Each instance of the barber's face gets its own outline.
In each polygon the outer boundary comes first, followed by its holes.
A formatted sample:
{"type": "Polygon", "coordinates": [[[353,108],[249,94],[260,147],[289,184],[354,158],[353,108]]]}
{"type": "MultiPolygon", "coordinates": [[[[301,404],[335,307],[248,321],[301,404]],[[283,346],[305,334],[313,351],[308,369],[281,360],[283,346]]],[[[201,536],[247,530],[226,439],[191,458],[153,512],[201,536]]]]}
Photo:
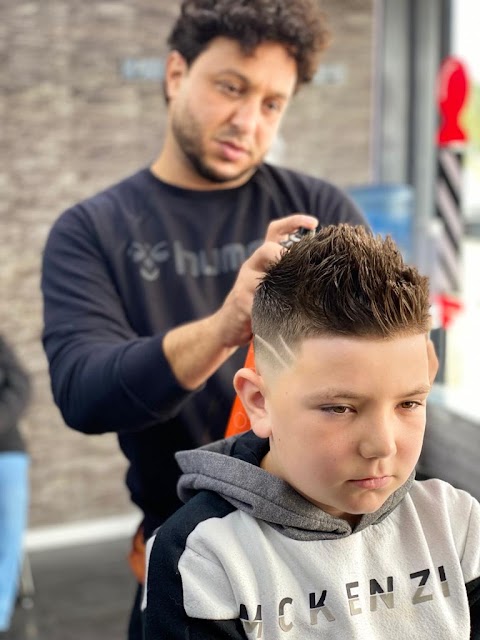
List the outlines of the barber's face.
{"type": "Polygon", "coordinates": [[[297,76],[296,63],[283,46],[276,43],[262,43],[249,57],[244,54],[236,41],[222,37],[214,39],[205,51],[200,54],[189,67],[183,57],[177,52],[172,52],[167,63],[166,88],[169,99],[171,133],[177,168],[201,178],[208,182],[221,183],[225,186],[236,186],[247,180],[268,151],[276,134],[282,117],[296,86],[297,76]]]}

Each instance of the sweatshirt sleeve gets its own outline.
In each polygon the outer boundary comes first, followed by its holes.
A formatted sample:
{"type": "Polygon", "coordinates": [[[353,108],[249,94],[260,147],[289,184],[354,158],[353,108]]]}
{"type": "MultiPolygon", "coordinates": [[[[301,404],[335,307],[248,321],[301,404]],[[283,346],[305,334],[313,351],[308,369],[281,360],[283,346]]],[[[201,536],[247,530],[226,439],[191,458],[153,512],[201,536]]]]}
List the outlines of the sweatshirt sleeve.
{"type": "Polygon", "coordinates": [[[43,342],[48,361],[53,395],[66,423],[73,428],[86,433],[116,432],[139,430],[172,417],[191,394],[180,387],[164,355],[162,348],[162,335],[139,337],[132,329],[110,273],[108,261],[86,216],[82,214],[81,206],[65,212],[57,221],[50,232],[44,251],[41,283],[44,305],[44,319],[43,342]]]}
{"type": "Polygon", "coordinates": [[[471,625],[471,636],[472,640],[480,640],[480,503],[470,496],[468,496],[471,501],[471,508],[468,520],[468,527],[461,558],[462,566],[466,581],[466,587],[470,609],[471,625]]]}
{"type": "Polygon", "coordinates": [[[471,623],[471,640],[480,640],[480,578],[466,584],[467,593],[469,602],[471,623]]]}
{"type": "Polygon", "coordinates": [[[188,577],[179,568],[187,552],[188,538],[198,523],[210,517],[221,517],[231,511],[233,507],[217,496],[202,492],[170,518],[147,543],[147,581],[142,605],[144,624],[144,640],[183,640],[187,638],[193,640],[247,640],[239,614],[233,615],[235,605],[227,577],[218,564],[205,557],[197,556],[192,564],[188,559],[188,577]],[[193,590],[183,583],[187,579],[194,586],[193,590]]]}
{"type": "Polygon", "coordinates": [[[16,426],[29,401],[30,391],[30,380],[28,375],[19,362],[13,350],[7,343],[4,338],[0,336],[0,436],[16,426]]]}

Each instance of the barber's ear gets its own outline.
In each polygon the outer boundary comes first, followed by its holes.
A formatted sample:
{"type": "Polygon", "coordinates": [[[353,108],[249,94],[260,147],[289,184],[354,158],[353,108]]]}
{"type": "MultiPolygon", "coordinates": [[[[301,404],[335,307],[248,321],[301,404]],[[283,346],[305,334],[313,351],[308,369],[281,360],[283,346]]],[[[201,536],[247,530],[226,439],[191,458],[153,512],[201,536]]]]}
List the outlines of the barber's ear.
{"type": "Polygon", "coordinates": [[[252,429],[256,435],[262,438],[268,438],[271,434],[269,415],[266,406],[264,384],[263,378],[253,370],[248,368],[242,368],[236,374],[234,378],[234,387],[248,415],[252,429]]]}
{"type": "Polygon", "coordinates": [[[427,352],[428,364],[429,380],[430,384],[433,384],[434,380],[439,368],[439,361],[435,351],[434,345],[431,339],[427,338],[427,352]]]}
{"type": "Polygon", "coordinates": [[[188,71],[188,64],[184,57],[177,51],[173,50],[168,55],[165,66],[164,84],[167,100],[169,101],[175,98],[181,86],[181,82],[188,71]]]}

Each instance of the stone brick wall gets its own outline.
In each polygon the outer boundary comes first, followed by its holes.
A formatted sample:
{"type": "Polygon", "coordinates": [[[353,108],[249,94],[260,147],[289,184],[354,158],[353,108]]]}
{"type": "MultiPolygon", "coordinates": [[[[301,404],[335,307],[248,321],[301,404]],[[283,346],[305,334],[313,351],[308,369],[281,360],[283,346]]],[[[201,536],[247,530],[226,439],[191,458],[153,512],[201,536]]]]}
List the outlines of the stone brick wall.
{"type": "MultiPolygon", "coordinates": [[[[8,337],[32,375],[35,396],[22,424],[32,458],[31,477],[32,494],[30,523],[32,527],[124,513],[131,508],[123,482],[126,466],[112,434],[87,437],[66,428],[51,399],[46,362],[40,343],[42,306],[39,288],[40,257],[50,225],[63,209],[149,163],[160,149],[166,114],[155,64],[165,55],[164,42],[179,2],[171,0],[110,0],[83,3],[72,0],[19,0],[0,4],[0,57],[2,64],[0,79],[0,253],[1,329],[8,337]]],[[[369,177],[372,59],[372,0],[325,0],[324,5],[334,33],[334,43],[323,59],[332,82],[325,84],[325,77],[296,96],[286,119],[276,157],[286,164],[332,180],[341,185],[365,182],[369,177]]]]}

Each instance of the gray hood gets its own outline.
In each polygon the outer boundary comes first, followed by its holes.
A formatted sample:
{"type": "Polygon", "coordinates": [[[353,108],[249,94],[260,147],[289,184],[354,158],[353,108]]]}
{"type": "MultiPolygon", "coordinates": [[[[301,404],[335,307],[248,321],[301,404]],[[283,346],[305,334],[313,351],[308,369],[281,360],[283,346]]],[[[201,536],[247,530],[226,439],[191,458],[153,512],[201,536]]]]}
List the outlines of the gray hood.
{"type": "Polygon", "coordinates": [[[371,514],[365,514],[353,529],[348,522],[331,516],[305,499],[284,481],[260,468],[259,464],[269,448],[268,440],[259,438],[250,431],[244,434],[215,442],[197,449],[178,452],[175,457],[183,473],[178,483],[178,495],[185,503],[200,490],[210,490],[220,495],[239,510],[267,523],[291,538],[301,540],[333,539],[350,535],[372,525],[377,524],[393,511],[409,490],[414,480],[414,472],[403,486],[393,493],[379,510],[371,514]]]}

